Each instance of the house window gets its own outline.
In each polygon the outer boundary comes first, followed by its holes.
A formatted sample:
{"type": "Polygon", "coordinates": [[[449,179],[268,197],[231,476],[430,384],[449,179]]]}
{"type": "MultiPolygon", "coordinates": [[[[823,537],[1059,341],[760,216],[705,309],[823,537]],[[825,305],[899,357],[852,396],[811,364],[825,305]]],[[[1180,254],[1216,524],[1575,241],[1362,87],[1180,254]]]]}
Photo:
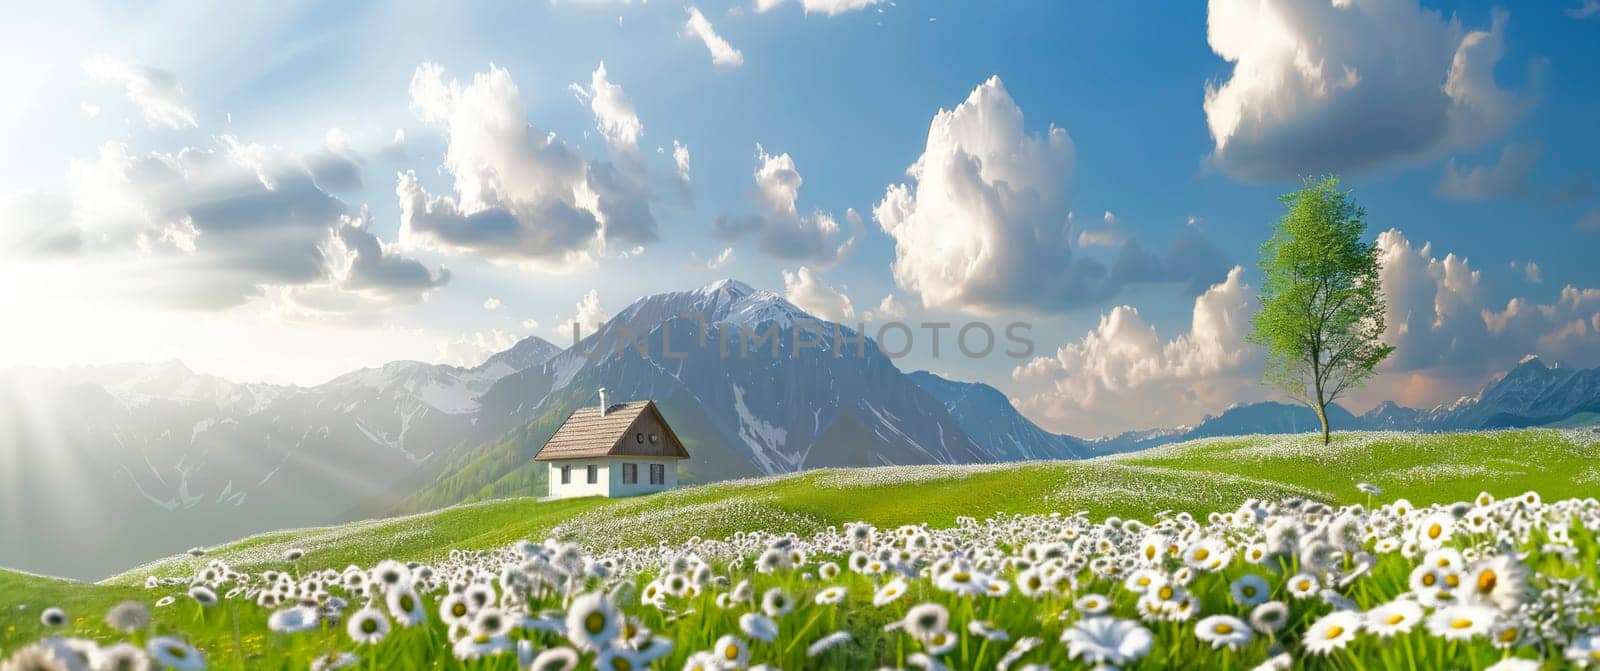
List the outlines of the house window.
{"type": "Polygon", "coordinates": [[[598,481],[598,469],[597,465],[587,465],[587,484],[596,484],[598,481]]]}
{"type": "Polygon", "coordinates": [[[622,474],[624,484],[636,484],[638,480],[637,473],[637,464],[629,463],[622,464],[623,469],[622,474]]]}
{"type": "Polygon", "coordinates": [[[650,464],[650,484],[657,485],[665,484],[665,465],[661,464],[650,464]]]}
{"type": "Polygon", "coordinates": [[[652,444],[657,444],[659,441],[659,434],[652,433],[649,437],[649,442],[652,444]]]}
{"type": "Polygon", "coordinates": [[[644,444],[644,435],[641,431],[640,433],[636,433],[636,443],[640,444],[644,444]]]}
{"type": "Polygon", "coordinates": [[[561,473],[560,478],[561,484],[571,484],[571,467],[567,465],[564,465],[559,468],[561,473]]]}

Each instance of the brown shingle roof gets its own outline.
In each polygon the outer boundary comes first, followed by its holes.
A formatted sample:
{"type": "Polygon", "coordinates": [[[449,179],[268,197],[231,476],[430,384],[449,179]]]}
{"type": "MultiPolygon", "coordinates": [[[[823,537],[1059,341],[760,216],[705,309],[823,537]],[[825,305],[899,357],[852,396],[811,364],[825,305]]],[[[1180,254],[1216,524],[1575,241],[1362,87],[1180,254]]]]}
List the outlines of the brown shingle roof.
{"type": "Polygon", "coordinates": [[[612,404],[604,415],[593,405],[582,407],[572,413],[538,452],[534,459],[541,461],[621,456],[688,458],[688,454],[651,400],[643,400],[612,404]],[[629,439],[636,424],[651,420],[662,427],[662,439],[659,443],[639,442],[629,439]]]}

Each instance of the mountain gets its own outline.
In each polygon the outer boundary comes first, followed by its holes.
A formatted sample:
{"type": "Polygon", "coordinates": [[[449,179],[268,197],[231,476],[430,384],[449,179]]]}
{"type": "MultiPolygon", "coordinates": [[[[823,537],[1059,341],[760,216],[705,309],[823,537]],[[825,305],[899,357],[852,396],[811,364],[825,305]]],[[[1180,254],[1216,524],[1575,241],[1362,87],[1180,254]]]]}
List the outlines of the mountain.
{"type": "Polygon", "coordinates": [[[652,295],[634,302],[577,344],[543,364],[500,379],[482,398],[481,421],[518,427],[479,449],[457,452],[435,480],[420,487],[397,510],[415,511],[450,503],[541,490],[543,474],[531,457],[573,409],[596,401],[595,390],[605,386],[614,399],[653,398],[692,454],[682,480],[697,482],[823,467],[985,462],[1040,458],[1074,458],[1082,454],[1076,441],[1043,432],[1012,411],[1002,395],[990,388],[967,402],[930,392],[917,376],[904,375],[873,342],[850,329],[810,315],[777,294],[726,279],[696,290],[652,295]]]}
{"type": "MultiPolygon", "coordinates": [[[[1426,410],[1401,406],[1389,400],[1356,417],[1337,404],[1328,406],[1329,420],[1335,429],[1419,431],[1465,431],[1507,428],[1600,424],[1600,368],[1583,370],[1548,365],[1537,357],[1528,357],[1510,371],[1486,384],[1478,393],[1426,410]]],[[[1238,405],[1191,428],[1126,433],[1112,438],[1088,441],[1088,446],[1096,453],[1132,451],[1202,437],[1252,434],[1291,433],[1321,430],[1314,412],[1304,405],[1262,402],[1238,405]]]]}
{"type": "Polygon", "coordinates": [[[914,371],[907,376],[917,385],[940,402],[968,435],[988,454],[1004,460],[1083,458],[1091,455],[1091,450],[1080,439],[1043,430],[1021,414],[1000,391],[984,383],[952,381],[927,371],[914,371]]]}
{"type": "Polygon", "coordinates": [[[0,539],[50,537],[51,543],[0,543],[0,565],[71,577],[96,577],[125,564],[263,530],[345,520],[352,509],[376,498],[398,498],[393,491],[453,448],[497,435],[505,427],[479,427],[477,400],[499,378],[546,359],[559,349],[539,338],[530,338],[472,368],[404,361],[349,373],[314,387],[237,383],[195,372],[180,363],[78,367],[62,369],[20,368],[0,371],[0,471],[8,476],[0,486],[0,539]],[[117,546],[116,554],[94,550],[117,546]]]}

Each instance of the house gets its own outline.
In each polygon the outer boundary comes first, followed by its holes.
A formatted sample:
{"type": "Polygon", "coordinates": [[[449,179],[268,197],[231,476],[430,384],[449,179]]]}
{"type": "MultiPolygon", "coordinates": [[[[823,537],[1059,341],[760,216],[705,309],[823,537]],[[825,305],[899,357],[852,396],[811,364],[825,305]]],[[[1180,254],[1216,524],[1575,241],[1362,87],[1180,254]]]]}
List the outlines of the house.
{"type": "Polygon", "coordinates": [[[599,405],[580,408],[570,415],[534,457],[536,461],[546,462],[548,469],[548,498],[556,499],[589,496],[623,497],[662,491],[675,487],[677,480],[677,462],[690,456],[652,400],[639,400],[610,404],[602,387],[599,405]]]}

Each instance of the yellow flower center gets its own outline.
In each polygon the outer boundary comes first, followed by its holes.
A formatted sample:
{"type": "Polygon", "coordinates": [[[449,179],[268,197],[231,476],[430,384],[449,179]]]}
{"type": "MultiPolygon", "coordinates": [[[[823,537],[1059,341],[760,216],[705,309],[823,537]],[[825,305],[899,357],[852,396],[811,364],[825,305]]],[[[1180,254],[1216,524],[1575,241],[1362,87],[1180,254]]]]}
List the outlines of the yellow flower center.
{"type": "Polygon", "coordinates": [[[1392,614],[1385,619],[1386,624],[1391,625],[1398,625],[1404,620],[1404,616],[1400,614],[1392,614]]]}
{"type": "Polygon", "coordinates": [[[1458,618],[1451,620],[1450,627],[1457,630],[1469,628],[1473,625],[1473,620],[1466,618],[1458,618]]]}
{"type": "Polygon", "coordinates": [[[1477,589],[1481,592],[1491,592],[1495,589],[1497,582],[1497,574],[1492,570],[1486,570],[1479,574],[1477,582],[1477,589]]]}
{"type": "Polygon", "coordinates": [[[606,625],[606,619],[605,615],[599,612],[592,612],[585,617],[584,624],[586,631],[592,635],[597,635],[603,631],[606,625]]]}
{"type": "Polygon", "coordinates": [[[1443,530],[1442,525],[1435,523],[1428,528],[1427,534],[1430,539],[1436,539],[1441,535],[1443,530]]]}
{"type": "Polygon", "coordinates": [[[1230,634],[1233,630],[1233,626],[1226,624],[1219,624],[1213,629],[1218,634],[1224,634],[1222,635],[1230,634]]]}
{"type": "Polygon", "coordinates": [[[1339,625],[1331,625],[1325,633],[1325,639],[1332,640],[1338,638],[1344,633],[1345,629],[1339,625]]]}
{"type": "Polygon", "coordinates": [[[1196,560],[1205,560],[1210,554],[1208,548],[1200,548],[1196,550],[1195,555],[1196,560]]]}
{"type": "Polygon", "coordinates": [[[739,653],[737,646],[731,645],[724,648],[723,657],[728,660],[737,660],[739,653]]]}

